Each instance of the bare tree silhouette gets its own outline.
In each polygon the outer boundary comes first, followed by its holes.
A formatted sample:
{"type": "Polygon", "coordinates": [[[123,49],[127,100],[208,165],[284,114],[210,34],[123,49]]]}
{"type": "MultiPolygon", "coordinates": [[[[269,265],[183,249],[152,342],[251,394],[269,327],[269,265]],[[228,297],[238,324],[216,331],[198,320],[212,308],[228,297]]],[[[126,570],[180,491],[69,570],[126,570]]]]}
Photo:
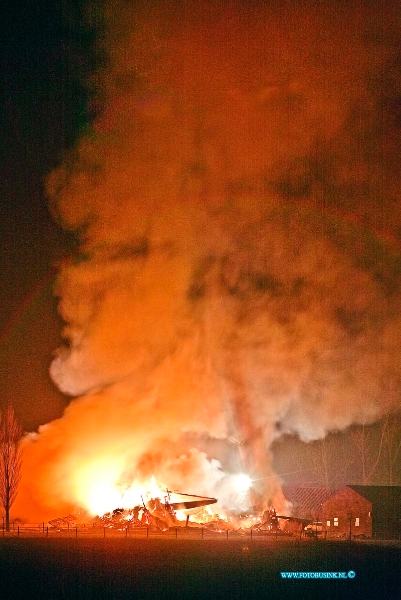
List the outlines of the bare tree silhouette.
{"type": "Polygon", "coordinates": [[[4,410],[0,412],[0,500],[5,512],[5,522],[6,530],[9,531],[10,525],[10,509],[16,497],[21,474],[22,451],[20,446],[20,442],[22,437],[22,429],[15,415],[14,409],[9,404],[4,410]]]}
{"type": "Polygon", "coordinates": [[[385,447],[385,470],[387,474],[387,485],[397,485],[397,474],[399,477],[399,471],[398,474],[396,468],[401,452],[401,412],[389,414],[382,420],[382,429],[385,447]]]}
{"type": "Polygon", "coordinates": [[[363,424],[352,429],[350,434],[356,451],[356,457],[361,469],[361,480],[363,485],[368,485],[380,482],[383,485],[396,485],[399,475],[398,463],[401,450],[401,413],[392,413],[388,412],[376,426],[363,424]]]}

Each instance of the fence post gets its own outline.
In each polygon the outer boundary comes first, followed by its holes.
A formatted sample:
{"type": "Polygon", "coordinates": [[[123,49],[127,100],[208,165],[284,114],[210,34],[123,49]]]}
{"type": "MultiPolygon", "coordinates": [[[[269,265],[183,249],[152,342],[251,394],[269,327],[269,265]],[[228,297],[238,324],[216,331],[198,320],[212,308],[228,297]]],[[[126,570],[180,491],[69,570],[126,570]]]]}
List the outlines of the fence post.
{"type": "Polygon", "coordinates": [[[178,533],[178,529],[176,526],[175,531],[175,537],[177,540],[178,533]]]}
{"type": "Polygon", "coordinates": [[[106,529],[104,526],[103,530],[104,528],[104,539],[106,536],[106,529]]]}
{"type": "Polygon", "coordinates": [[[18,531],[18,538],[20,534],[20,529],[19,524],[17,529],[18,531]]]}
{"type": "Polygon", "coordinates": [[[48,537],[48,525],[46,528],[46,537],[48,537]]]}
{"type": "Polygon", "coordinates": [[[78,529],[76,526],[75,530],[76,536],[75,535],[76,539],[78,535],[78,529]]]}
{"type": "Polygon", "coordinates": [[[203,539],[204,535],[203,526],[201,529],[201,539],[203,539]]]}
{"type": "Polygon", "coordinates": [[[42,532],[44,533],[45,528],[44,521],[42,524],[42,532]]]}

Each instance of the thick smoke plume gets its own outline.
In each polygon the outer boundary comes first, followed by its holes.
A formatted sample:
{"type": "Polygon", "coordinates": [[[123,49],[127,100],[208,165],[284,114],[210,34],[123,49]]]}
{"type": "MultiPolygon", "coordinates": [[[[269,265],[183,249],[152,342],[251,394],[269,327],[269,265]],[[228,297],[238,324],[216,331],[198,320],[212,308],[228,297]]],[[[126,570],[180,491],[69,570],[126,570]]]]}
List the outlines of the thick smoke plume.
{"type": "Polygon", "coordinates": [[[80,251],[60,268],[57,289],[64,341],[51,366],[51,377],[63,392],[75,397],[62,418],[43,427],[27,441],[20,512],[29,494],[32,510],[59,510],[60,502],[86,507],[100,471],[103,484],[126,486],[151,474],[166,485],[197,493],[230,497],[228,477],[244,468],[256,480],[255,489],[267,503],[276,486],[268,448],[282,433],[295,433],[307,442],[354,424],[371,422],[400,407],[401,372],[400,249],[401,215],[399,180],[399,73],[396,53],[400,38],[398,8],[386,2],[378,12],[373,2],[228,2],[214,1],[117,2],[112,0],[90,15],[98,29],[98,44],[105,57],[92,79],[97,115],[79,143],[47,181],[51,210],[61,225],[79,235],[80,251]]]}

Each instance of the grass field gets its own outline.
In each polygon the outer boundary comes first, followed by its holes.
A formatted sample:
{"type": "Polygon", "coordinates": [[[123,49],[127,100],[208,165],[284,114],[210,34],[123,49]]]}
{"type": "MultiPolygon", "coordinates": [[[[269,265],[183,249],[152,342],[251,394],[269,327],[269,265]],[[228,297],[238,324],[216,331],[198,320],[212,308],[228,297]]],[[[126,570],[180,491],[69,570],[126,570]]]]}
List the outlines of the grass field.
{"type": "Polygon", "coordinates": [[[360,543],[288,540],[212,539],[203,540],[164,538],[157,539],[119,538],[49,538],[14,537],[0,538],[0,598],[99,599],[208,598],[212,599],[277,598],[295,599],[314,598],[374,598],[401,599],[400,575],[401,547],[360,543]],[[282,579],[281,572],[355,572],[355,577],[343,579],[282,579]]]}

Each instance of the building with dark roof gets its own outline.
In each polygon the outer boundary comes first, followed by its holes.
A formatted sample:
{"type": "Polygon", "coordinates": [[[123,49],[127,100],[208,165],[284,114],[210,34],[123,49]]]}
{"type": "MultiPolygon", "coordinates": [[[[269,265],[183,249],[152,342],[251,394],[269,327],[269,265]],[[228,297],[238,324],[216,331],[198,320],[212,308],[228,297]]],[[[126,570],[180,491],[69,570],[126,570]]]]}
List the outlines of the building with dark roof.
{"type": "Polygon", "coordinates": [[[304,523],[315,521],[322,522],[322,533],[324,537],[353,538],[359,536],[371,537],[379,539],[401,539],[401,486],[371,486],[347,485],[337,490],[333,490],[327,487],[314,487],[290,485],[283,485],[281,490],[280,505],[286,504],[288,513],[304,523]]]}
{"type": "MultiPolygon", "coordinates": [[[[373,486],[349,485],[336,492],[324,505],[324,514],[329,520],[329,513],[333,519],[335,510],[340,514],[336,516],[343,518],[347,509],[347,519],[349,524],[348,534],[351,530],[351,536],[362,534],[369,537],[385,539],[401,539],[401,486],[373,486]],[[366,510],[369,515],[366,517],[366,510]]],[[[343,529],[338,524],[339,531],[343,529]]]]}

